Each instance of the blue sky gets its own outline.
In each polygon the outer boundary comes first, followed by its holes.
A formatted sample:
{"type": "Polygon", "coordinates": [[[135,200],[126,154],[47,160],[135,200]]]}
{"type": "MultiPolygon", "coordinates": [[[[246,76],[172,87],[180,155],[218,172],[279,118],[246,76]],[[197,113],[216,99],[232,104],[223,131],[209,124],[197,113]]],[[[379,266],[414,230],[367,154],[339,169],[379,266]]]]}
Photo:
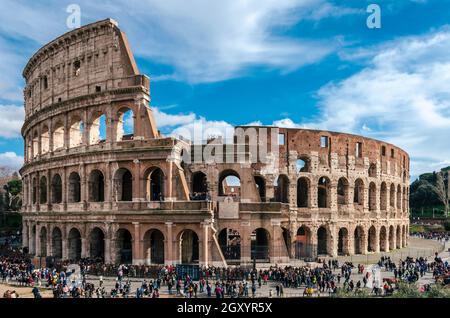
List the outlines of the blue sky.
{"type": "Polygon", "coordinates": [[[21,72],[29,57],[44,44],[68,30],[66,23],[68,4],[75,3],[80,6],[82,25],[109,17],[119,22],[119,27],[126,32],[141,72],[150,76],[152,101],[159,129],[166,134],[181,134],[192,127],[195,120],[214,131],[220,131],[232,125],[255,123],[288,127],[304,127],[356,133],[394,143],[410,153],[413,176],[450,165],[450,84],[450,0],[344,1],[311,0],[183,1],[145,1],[129,0],[125,6],[119,1],[18,1],[0,0],[2,7],[0,14],[0,107],[0,164],[18,168],[21,164],[24,149],[19,130],[23,121],[21,72]],[[373,2],[381,7],[381,29],[370,29],[366,26],[367,6],[373,2]]]}

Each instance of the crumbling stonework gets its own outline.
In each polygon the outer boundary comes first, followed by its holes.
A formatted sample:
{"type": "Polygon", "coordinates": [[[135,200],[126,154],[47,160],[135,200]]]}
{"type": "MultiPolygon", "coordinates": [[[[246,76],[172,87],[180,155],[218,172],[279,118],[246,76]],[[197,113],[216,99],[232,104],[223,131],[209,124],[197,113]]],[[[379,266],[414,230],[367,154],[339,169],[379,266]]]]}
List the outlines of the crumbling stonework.
{"type": "MultiPolygon", "coordinates": [[[[283,141],[276,152],[269,153],[267,162],[211,163],[202,161],[192,163],[183,161],[182,150],[196,148],[185,141],[159,135],[150,106],[149,78],[139,73],[125,36],[112,19],[91,24],[70,32],[44,46],[31,58],[23,73],[27,84],[24,92],[26,117],[22,132],[25,142],[25,163],[21,171],[24,183],[23,213],[23,241],[33,255],[65,259],[100,258],[107,262],[124,262],[156,264],[197,263],[203,264],[248,263],[254,258],[260,261],[287,262],[291,259],[314,257],[318,255],[361,254],[397,249],[407,245],[409,228],[409,158],[406,152],[391,144],[354,135],[323,131],[264,127],[281,135],[283,141]],[[124,134],[124,114],[131,111],[133,115],[133,135],[124,134]],[[239,180],[239,186],[223,183],[230,175],[239,180]],[[107,134],[102,138],[101,129],[107,134]]],[[[244,127],[254,129],[260,135],[262,127],[244,127]]],[[[272,149],[273,140],[269,139],[267,149],[272,149]]]]}

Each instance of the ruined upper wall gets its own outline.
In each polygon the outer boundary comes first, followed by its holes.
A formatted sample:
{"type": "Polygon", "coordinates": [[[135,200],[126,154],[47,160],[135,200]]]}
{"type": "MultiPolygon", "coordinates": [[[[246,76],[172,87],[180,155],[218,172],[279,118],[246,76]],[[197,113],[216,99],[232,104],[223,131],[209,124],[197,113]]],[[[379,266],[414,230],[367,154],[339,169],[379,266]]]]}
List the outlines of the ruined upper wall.
{"type": "Polygon", "coordinates": [[[87,25],[67,33],[50,42],[33,55],[22,73],[26,81],[26,86],[24,90],[26,117],[52,104],[65,101],[69,99],[122,87],[134,86],[136,81],[135,77],[139,74],[137,67],[127,41],[126,35],[119,30],[117,22],[111,19],[108,19],[87,25]]]}

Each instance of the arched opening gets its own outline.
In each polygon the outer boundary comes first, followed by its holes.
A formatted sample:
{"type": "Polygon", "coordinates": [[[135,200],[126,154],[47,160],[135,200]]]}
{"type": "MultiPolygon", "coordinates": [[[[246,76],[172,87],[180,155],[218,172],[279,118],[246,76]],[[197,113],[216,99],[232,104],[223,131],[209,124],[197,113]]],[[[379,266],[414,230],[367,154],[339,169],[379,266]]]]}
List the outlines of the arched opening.
{"type": "Polygon", "coordinates": [[[395,206],[395,185],[393,184],[391,184],[390,189],[390,207],[394,208],[395,206]]]}
{"type": "Polygon", "coordinates": [[[377,206],[376,197],[377,199],[376,190],[376,186],[374,182],[371,182],[369,185],[369,210],[372,211],[376,211],[377,206]]]}
{"type": "Polygon", "coordinates": [[[291,235],[289,230],[283,227],[282,226],[282,230],[283,240],[286,248],[287,254],[290,258],[291,256],[291,235]]]}
{"type": "Polygon", "coordinates": [[[311,257],[315,254],[311,242],[311,232],[309,228],[304,225],[297,229],[296,241],[295,250],[296,248],[295,255],[298,260],[299,259],[311,257]]]}
{"type": "Polygon", "coordinates": [[[73,117],[71,121],[69,135],[69,144],[71,148],[73,147],[77,147],[83,144],[84,123],[83,122],[79,117],[73,117]]]}
{"type": "Polygon", "coordinates": [[[275,187],[276,200],[277,202],[288,203],[289,201],[288,195],[289,191],[289,180],[287,176],[285,175],[279,175],[279,176],[276,182],[275,187]]]}
{"type": "Polygon", "coordinates": [[[387,210],[387,186],[385,182],[383,182],[381,183],[380,192],[380,210],[385,211],[387,210]]]}
{"type": "Polygon", "coordinates": [[[259,176],[254,176],[255,183],[257,188],[261,203],[266,201],[265,188],[265,181],[263,177],[259,176]]]}
{"type": "Polygon", "coordinates": [[[44,176],[43,175],[40,179],[39,191],[40,195],[40,204],[44,204],[47,203],[47,178],[44,176]]]}
{"type": "Polygon", "coordinates": [[[342,228],[339,230],[338,237],[338,254],[341,255],[349,255],[349,251],[348,246],[349,244],[348,231],[346,228],[342,228]]]}
{"type": "Polygon", "coordinates": [[[354,246],[355,254],[364,254],[365,244],[366,243],[364,243],[366,239],[364,230],[362,226],[357,226],[354,233],[354,246]]]}
{"type": "Polygon", "coordinates": [[[81,252],[82,248],[81,235],[78,229],[74,228],[72,228],[69,233],[68,240],[68,256],[69,260],[76,261],[80,259],[81,259],[81,252]]]}
{"type": "Polygon", "coordinates": [[[124,168],[119,168],[115,174],[114,182],[115,184],[114,190],[115,192],[115,196],[117,201],[132,201],[132,197],[133,193],[132,188],[132,175],[130,171],[128,169],[124,168]]]}
{"type": "Polygon", "coordinates": [[[297,172],[310,172],[310,161],[309,157],[305,156],[302,156],[298,158],[296,162],[297,172]]]}
{"type": "Polygon", "coordinates": [[[44,154],[49,152],[50,151],[49,147],[49,143],[50,137],[49,130],[47,126],[43,126],[41,133],[41,153],[44,154]]]}
{"type": "Polygon", "coordinates": [[[180,238],[181,260],[183,264],[199,263],[199,242],[198,235],[194,231],[187,229],[189,230],[184,230],[181,234],[180,238]]]}
{"type": "Polygon", "coordinates": [[[35,204],[37,203],[37,183],[36,178],[33,178],[32,183],[32,203],[35,204]]]}
{"type": "Polygon", "coordinates": [[[89,201],[92,202],[104,202],[104,178],[103,173],[99,170],[94,170],[90,173],[89,180],[89,201]]]}
{"type": "Polygon", "coordinates": [[[55,174],[52,179],[51,187],[52,195],[52,203],[58,204],[62,202],[62,182],[61,178],[59,174],[55,174]]]}
{"type": "Polygon", "coordinates": [[[132,110],[128,108],[122,108],[118,113],[118,117],[116,133],[116,141],[132,140],[134,136],[134,115],[132,110]]]}
{"type": "Polygon", "coordinates": [[[364,184],[362,180],[358,178],[355,182],[354,189],[354,204],[356,205],[363,206],[364,204],[364,184]]]}
{"type": "Polygon", "coordinates": [[[402,202],[402,197],[401,199],[402,194],[401,191],[401,187],[399,184],[397,187],[397,209],[400,210],[401,210],[402,202]]]}
{"type": "Polygon", "coordinates": [[[64,126],[62,122],[58,122],[54,125],[53,134],[53,149],[51,150],[55,151],[63,148],[64,146],[64,126]]]}
{"type": "Polygon", "coordinates": [[[160,230],[156,229],[151,229],[146,232],[144,236],[144,249],[146,260],[147,265],[154,264],[164,264],[164,235],[160,230]]]}
{"type": "Polygon", "coordinates": [[[207,177],[205,173],[198,171],[193,174],[192,181],[192,200],[206,200],[208,189],[207,177]]]}
{"type": "Polygon", "coordinates": [[[100,228],[96,227],[91,231],[89,238],[90,250],[89,248],[90,254],[90,258],[98,260],[102,262],[104,261],[105,247],[105,237],[104,233],[100,228]]]}
{"type": "Polygon", "coordinates": [[[220,247],[223,254],[226,260],[240,260],[241,256],[241,237],[238,231],[230,228],[223,228],[219,233],[218,238],[220,247]]]}
{"type": "Polygon", "coordinates": [[[116,255],[117,263],[124,264],[131,264],[132,262],[133,257],[132,252],[132,236],[130,232],[128,230],[124,229],[120,229],[117,231],[116,238],[116,255]]]}
{"type": "Polygon", "coordinates": [[[369,177],[375,178],[377,175],[377,170],[376,165],[377,164],[373,163],[371,164],[370,164],[368,172],[369,177]]]}
{"type": "Polygon", "coordinates": [[[269,259],[269,235],[268,231],[263,228],[257,228],[252,232],[251,237],[251,258],[257,260],[268,261],[269,259]]]}
{"type": "Polygon", "coordinates": [[[339,177],[337,188],[337,196],[338,206],[340,205],[344,205],[348,204],[349,183],[348,182],[346,178],[342,177],[340,179],[339,177]]]}
{"type": "Polygon", "coordinates": [[[37,131],[35,131],[33,135],[33,141],[32,139],[33,149],[33,158],[37,157],[39,154],[39,136],[37,131]]]}
{"type": "Polygon", "coordinates": [[[81,201],[81,180],[79,174],[76,172],[72,172],[69,176],[69,183],[68,202],[71,203],[76,203],[81,201]]]}
{"type": "Polygon", "coordinates": [[[374,226],[372,226],[369,228],[368,237],[368,251],[371,252],[376,252],[376,242],[377,244],[376,235],[376,230],[374,226]]]}
{"type": "Polygon", "coordinates": [[[62,234],[61,230],[57,227],[55,227],[52,232],[52,256],[56,259],[62,259],[62,234]]]}
{"type": "Polygon", "coordinates": [[[159,168],[150,168],[146,173],[146,197],[147,201],[164,201],[164,175],[163,171],[159,168]]]}
{"type": "Polygon", "coordinates": [[[319,208],[329,208],[330,206],[330,180],[326,177],[321,177],[318,182],[318,201],[317,203],[319,208]]]}
{"type": "Polygon", "coordinates": [[[318,228],[317,237],[318,242],[317,244],[318,250],[318,254],[321,255],[327,255],[328,253],[328,235],[327,231],[325,227],[322,226],[318,228]]]}
{"type": "Polygon", "coordinates": [[[239,198],[240,196],[241,188],[241,184],[240,177],[237,172],[236,172],[232,170],[225,170],[220,174],[219,183],[219,196],[229,196],[239,198]]]}
{"type": "Polygon", "coordinates": [[[42,257],[46,257],[47,255],[47,229],[44,227],[42,227],[40,233],[40,256],[42,257]]]}
{"type": "Polygon", "coordinates": [[[310,184],[309,179],[305,177],[302,177],[297,180],[297,207],[309,207],[309,192],[310,184]]]}
{"type": "Polygon", "coordinates": [[[401,229],[399,225],[398,224],[396,231],[396,248],[399,249],[402,247],[401,244],[401,229]]]}
{"type": "Polygon", "coordinates": [[[96,113],[98,114],[93,115],[95,119],[92,122],[89,128],[89,143],[90,145],[94,145],[105,141],[106,139],[107,130],[106,125],[106,115],[101,113],[96,113]]]}
{"type": "Polygon", "coordinates": [[[391,225],[389,228],[389,250],[394,250],[395,248],[395,238],[394,227],[391,225]]]}
{"type": "Polygon", "coordinates": [[[380,231],[380,251],[382,252],[386,252],[388,251],[387,242],[387,235],[385,226],[381,226],[380,231]]]}

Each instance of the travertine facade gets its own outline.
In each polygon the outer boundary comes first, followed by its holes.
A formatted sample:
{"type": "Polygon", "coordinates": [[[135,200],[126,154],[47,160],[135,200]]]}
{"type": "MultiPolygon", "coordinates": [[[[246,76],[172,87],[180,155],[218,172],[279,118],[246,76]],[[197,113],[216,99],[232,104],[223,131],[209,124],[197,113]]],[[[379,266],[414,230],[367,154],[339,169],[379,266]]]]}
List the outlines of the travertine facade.
{"type": "Polygon", "coordinates": [[[286,262],[290,259],[314,257],[318,255],[360,254],[390,250],[407,246],[409,225],[409,157],[404,151],[390,144],[353,135],[322,131],[268,127],[245,127],[259,134],[262,128],[277,134],[279,151],[271,153],[273,161],[234,163],[184,162],[181,151],[194,148],[184,140],[160,136],[150,106],[149,78],[139,73],[125,36],[114,21],[108,19],[72,31],[47,44],[32,57],[23,73],[27,84],[24,92],[26,116],[22,131],[25,142],[25,163],[21,171],[24,182],[23,217],[23,241],[33,255],[69,259],[89,257],[101,258],[106,262],[163,263],[249,263],[253,257],[261,261],[286,262]],[[132,123],[132,134],[124,134],[124,123],[128,120],[132,123]],[[226,183],[230,175],[240,181],[240,185],[226,183]],[[125,115],[131,112],[133,116],[127,119],[125,115]]]}

